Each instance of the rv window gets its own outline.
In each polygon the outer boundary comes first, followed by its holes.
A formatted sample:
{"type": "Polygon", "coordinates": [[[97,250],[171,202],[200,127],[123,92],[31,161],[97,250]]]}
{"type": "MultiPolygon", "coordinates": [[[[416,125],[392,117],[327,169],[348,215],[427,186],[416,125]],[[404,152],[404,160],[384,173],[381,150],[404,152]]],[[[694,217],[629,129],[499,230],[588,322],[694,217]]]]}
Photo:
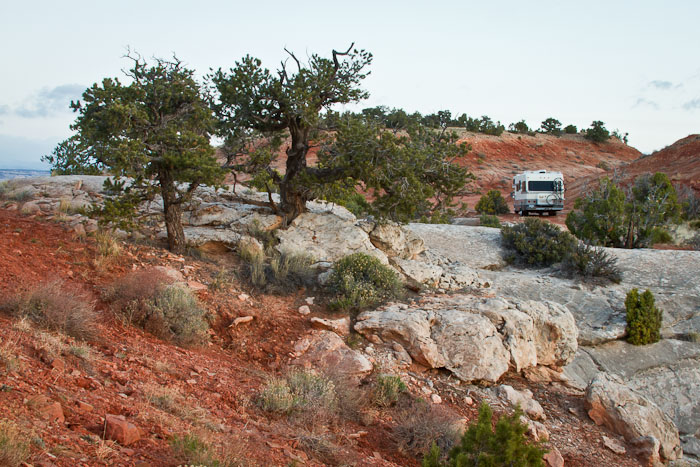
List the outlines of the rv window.
{"type": "Polygon", "coordinates": [[[528,191],[554,191],[554,181],[528,181],[528,191]]]}

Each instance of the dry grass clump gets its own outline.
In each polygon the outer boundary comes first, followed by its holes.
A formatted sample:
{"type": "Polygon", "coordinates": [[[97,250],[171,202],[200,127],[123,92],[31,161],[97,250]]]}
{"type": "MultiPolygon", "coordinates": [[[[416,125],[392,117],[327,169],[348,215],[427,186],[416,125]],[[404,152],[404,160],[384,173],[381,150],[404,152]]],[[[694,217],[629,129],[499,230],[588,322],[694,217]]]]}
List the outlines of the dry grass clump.
{"type": "Polygon", "coordinates": [[[274,378],[269,381],[258,396],[258,404],[264,411],[286,414],[309,412],[319,413],[317,412],[334,413],[337,405],[337,396],[334,383],[330,378],[308,371],[293,370],[284,378],[274,378]]]}
{"type": "Polygon", "coordinates": [[[250,243],[240,248],[239,255],[246,265],[244,273],[253,285],[263,290],[274,293],[283,293],[312,283],[316,271],[312,268],[313,258],[305,253],[289,252],[279,252],[271,248],[265,251],[250,243]]]}
{"type": "Polygon", "coordinates": [[[142,388],[144,396],[149,404],[180,419],[196,425],[203,426],[213,425],[209,412],[205,409],[187,400],[178,388],[171,386],[163,386],[153,383],[146,383],[142,388]]]}
{"type": "Polygon", "coordinates": [[[397,403],[401,394],[407,391],[407,388],[399,376],[389,375],[379,375],[372,392],[372,399],[373,403],[380,407],[388,407],[397,403]]]}
{"type": "Polygon", "coordinates": [[[406,406],[400,408],[395,416],[396,424],[392,433],[398,449],[417,457],[422,455],[430,449],[434,441],[443,453],[449,451],[458,440],[461,434],[457,428],[457,416],[446,407],[430,404],[420,399],[410,401],[406,406]]]}
{"type": "Polygon", "coordinates": [[[118,258],[122,251],[122,247],[118,239],[116,239],[109,231],[99,230],[94,234],[96,249],[96,256],[94,261],[95,265],[98,269],[104,269],[111,264],[118,258]]]}
{"type": "Polygon", "coordinates": [[[113,309],[128,324],[133,324],[162,339],[184,346],[195,346],[207,342],[209,325],[206,319],[206,311],[188,289],[170,284],[174,281],[161,271],[155,269],[128,274],[114,283],[105,293],[105,300],[112,302],[113,309]]]}
{"type": "Polygon", "coordinates": [[[26,437],[15,423],[9,420],[1,419],[0,422],[0,465],[4,466],[13,467],[18,466],[28,459],[30,453],[29,448],[29,443],[26,439],[26,437]]]}
{"type": "Polygon", "coordinates": [[[4,370],[4,372],[14,372],[20,370],[22,367],[22,363],[19,357],[19,350],[15,342],[14,342],[0,338],[0,370],[4,370]]]}
{"type": "Polygon", "coordinates": [[[97,318],[93,303],[89,301],[86,295],[70,289],[66,283],[60,280],[38,285],[33,289],[26,293],[19,295],[0,305],[0,311],[4,311],[21,318],[26,318],[43,328],[59,332],[78,339],[88,339],[94,337],[97,318]]]}
{"type": "Polygon", "coordinates": [[[171,448],[176,458],[185,465],[215,467],[241,467],[248,464],[244,457],[244,445],[234,438],[223,445],[217,446],[198,435],[194,433],[188,433],[183,435],[176,435],[171,438],[169,442],[171,448]]]}

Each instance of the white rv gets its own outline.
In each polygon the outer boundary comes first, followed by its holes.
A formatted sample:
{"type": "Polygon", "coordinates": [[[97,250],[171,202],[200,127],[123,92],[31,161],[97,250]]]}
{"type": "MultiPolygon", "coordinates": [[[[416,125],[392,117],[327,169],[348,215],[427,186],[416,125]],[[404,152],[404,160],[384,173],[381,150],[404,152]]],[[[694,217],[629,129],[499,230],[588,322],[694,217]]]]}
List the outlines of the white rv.
{"type": "Polygon", "coordinates": [[[513,192],[511,195],[514,200],[514,211],[522,216],[526,216],[531,212],[547,213],[549,215],[554,215],[564,207],[564,187],[563,176],[561,172],[549,172],[545,170],[537,171],[526,171],[513,177],[513,192]]]}

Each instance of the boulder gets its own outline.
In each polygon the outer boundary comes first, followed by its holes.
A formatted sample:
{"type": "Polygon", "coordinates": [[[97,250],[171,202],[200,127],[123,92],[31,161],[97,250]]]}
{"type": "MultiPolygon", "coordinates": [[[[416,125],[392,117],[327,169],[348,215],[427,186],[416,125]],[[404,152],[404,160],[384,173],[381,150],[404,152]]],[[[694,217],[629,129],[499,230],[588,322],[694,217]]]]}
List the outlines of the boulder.
{"type": "Polygon", "coordinates": [[[537,401],[533,399],[533,395],[531,391],[527,389],[519,391],[508,385],[502,385],[497,388],[497,395],[506,400],[512,406],[520,405],[520,406],[523,411],[530,419],[537,420],[544,420],[546,419],[543,408],[537,401]]]}
{"type": "Polygon", "coordinates": [[[626,386],[619,377],[601,372],[591,381],[586,390],[585,397],[585,405],[589,415],[596,424],[605,426],[624,437],[628,442],[640,446],[640,450],[651,458],[657,455],[663,460],[670,461],[679,458],[682,454],[678,430],[671,419],[657,406],[635,391],[626,386]]]}
{"type": "Polygon", "coordinates": [[[141,438],[141,432],[135,425],[127,421],[125,417],[121,415],[115,415],[107,414],[105,417],[105,438],[113,440],[124,446],[132,444],[140,440],[141,438]]]}
{"type": "Polygon", "coordinates": [[[396,258],[392,258],[392,262],[397,269],[411,282],[415,285],[435,288],[439,286],[441,277],[444,273],[444,269],[439,266],[430,264],[425,262],[407,259],[396,258]]]}
{"type": "Polygon", "coordinates": [[[564,305],[549,301],[540,302],[530,300],[516,303],[517,309],[532,318],[534,330],[534,341],[537,354],[537,361],[539,365],[554,365],[560,367],[567,365],[574,359],[578,345],[578,329],[573,316],[564,305]]]}
{"type": "Polygon", "coordinates": [[[311,326],[316,329],[320,329],[334,332],[340,336],[347,336],[350,332],[350,319],[346,317],[339,319],[333,320],[320,318],[316,317],[312,317],[310,320],[311,326]]]}
{"type": "Polygon", "coordinates": [[[369,237],[373,245],[384,252],[389,258],[398,257],[404,259],[413,259],[425,249],[424,244],[422,239],[411,231],[403,229],[400,225],[393,222],[384,222],[376,225],[369,233],[369,237]]]}
{"type": "Polygon", "coordinates": [[[384,264],[388,264],[388,259],[386,255],[372,244],[367,233],[355,224],[353,215],[353,220],[346,219],[334,213],[324,212],[320,213],[308,212],[297,217],[286,230],[280,230],[276,233],[281,243],[276,247],[280,252],[303,252],[313,257],[316,261],[332,263],[350,254],[361,252],[376,257],[384,264]]]}
{"type": "Polygon", "coordinates": [[[576,350],[576,330],[572,317],[564,307],[553,304],[519,303],[497,298],[486,298],[463,295],[424,297],[421,301],[411,304],[392,304],[378,310],[364,312],[358,316],[355,329],[373,342],[399,342],[417,363],[433,368],[447,368],[464,381],[483,380],[495,382],[511,366],[519,371],[539,365],[563,365],[572,358],[576,350]]]}
{"type": "Polygon", "coordinates": [[[543,459],[546,463],[548,467],[562,467],[565,465],[563,457],[556,447],[552,447],[549,452],[544,455],[543,459]]]}
{"type": "Polygon", "coordinates": [[[317,368],[343,376],[354,378],[360,378],[370,373],[374,367],[363,354],[348,347],[339,335],[333,332],[324,330],[319,330],[299,340],[295,345],[295,357],[294,364],[310,368],[317,368]]]}

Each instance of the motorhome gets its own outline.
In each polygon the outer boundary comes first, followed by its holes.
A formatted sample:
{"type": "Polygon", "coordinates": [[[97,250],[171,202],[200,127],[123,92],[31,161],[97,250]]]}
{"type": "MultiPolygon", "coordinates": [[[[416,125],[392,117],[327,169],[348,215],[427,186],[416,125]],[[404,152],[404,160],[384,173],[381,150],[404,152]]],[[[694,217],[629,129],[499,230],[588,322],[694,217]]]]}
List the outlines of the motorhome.
{"type": "Polygon", "coordinates": [[[555,215],[564,208],[564,184],[562,172],[551,172],[544,170],[526,171],[514,176],[511,196],[514,201],[514,211],[522,216],[526,216],[532,212],[545,213],[549,215],[555,215]]]}

